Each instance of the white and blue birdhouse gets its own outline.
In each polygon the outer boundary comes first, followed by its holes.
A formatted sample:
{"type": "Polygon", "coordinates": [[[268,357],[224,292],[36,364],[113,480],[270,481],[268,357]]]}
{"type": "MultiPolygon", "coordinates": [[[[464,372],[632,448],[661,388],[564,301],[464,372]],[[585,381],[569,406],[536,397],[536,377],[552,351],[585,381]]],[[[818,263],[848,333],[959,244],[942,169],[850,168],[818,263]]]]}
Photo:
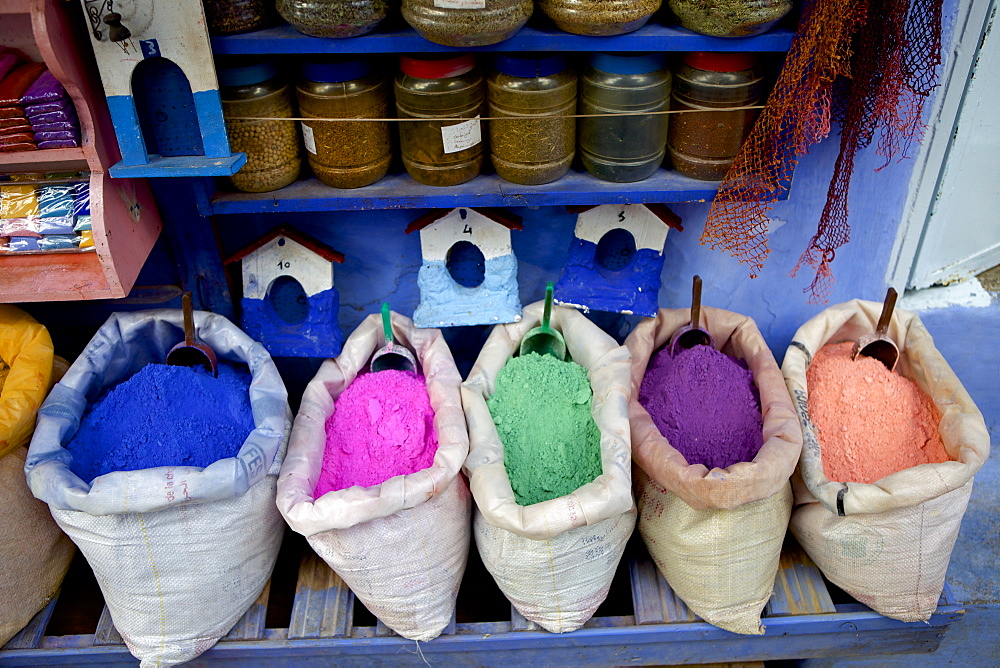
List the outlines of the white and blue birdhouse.
{"type": "Polygon", "coordinates": [[[663,252],[669,227],[681,230],[680,218],[663,204],[610,204],[590,207],[568,207],[569,211],[579,213],[566,264],[555,287],[554,298],[557,303],[587,310],[604,311],[655,317],[658,309],[658,292],[661,286],[661,274],[664,262],[663,252]]]}
{"type": "Polygon", "coordinates": [[[273,357],[335,357],[340,353],[343,339],[337,321],[339,294],[334,287],[333,263],[343,263],[344,255],[288,225],[281,225],[225,260],[226,265],[241,261],[243,293],[242,302],[242,327],[249,336],[261,342],[273,357]]]}
{"type": "Polygon", "coordinates": [[[425,328],[476,325],[519,322],[522,310],[518,294],[517,275],[517,261],[511,245],[511,230],[522,230],[521,219],[501,209],[459,207],[454,209],[436,209],[413,221],[406,229],[406,233],[420,231],[422,264],[418,274],[420,301],[413,318],[415,326],[425,328]]]}

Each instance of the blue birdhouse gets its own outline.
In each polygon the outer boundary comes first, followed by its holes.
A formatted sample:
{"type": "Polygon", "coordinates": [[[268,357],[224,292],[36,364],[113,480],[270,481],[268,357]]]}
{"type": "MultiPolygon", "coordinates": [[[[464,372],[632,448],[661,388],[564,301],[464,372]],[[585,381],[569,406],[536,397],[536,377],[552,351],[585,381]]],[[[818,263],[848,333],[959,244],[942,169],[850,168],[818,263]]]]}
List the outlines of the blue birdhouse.
{"type": "Polygon", "coordinates": [[[281,225],[225,260],[226,264],[241,262],[243,293],[242,302],[242,327],[247,334],[264,345],[273,357],[335,357],[340,353],[343,337],[337,323],[340,295],[334,287],[333,263],[341,263],[345,260],[342,254],[288,225],[281,225]]]}
{"type": "Polygon", "coordinates": [[[668,228],[682,230],[680,218],[663,204],[612,204],[589,207],[569,207],[570,212],[579,213],[566,265],[555,287],[554,299],[557,303],[587,310],[604,311],[655,317],[658,309],[658,294],[664,260],[663,254],[668,228]]]}

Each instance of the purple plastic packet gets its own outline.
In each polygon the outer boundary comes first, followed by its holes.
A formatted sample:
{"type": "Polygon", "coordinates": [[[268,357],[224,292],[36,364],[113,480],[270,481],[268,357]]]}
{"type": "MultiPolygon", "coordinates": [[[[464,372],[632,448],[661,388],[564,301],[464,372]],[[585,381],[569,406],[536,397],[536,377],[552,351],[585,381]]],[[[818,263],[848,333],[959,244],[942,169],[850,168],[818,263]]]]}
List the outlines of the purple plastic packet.
{"type": "Polygon", "coordinates": [[[34,138],[36,142],[55,140],[78,140],[79,138],[78,133],[71,131],[54,131],[52,132],[35,132],[34,138]]]}
{"type": "Polygon", "coordinates": [[[48,140],[46,141],[41,141],[37,143],[37,148],[41,149],[62,148],[75,148],[79,147],[79,140],[48,140]]]}
{"type": "Polygon", "coordinates": [[[71,122],[58,122],[60,123],[37,124],[33,124],[32,128],[34,132],[52,132],[67,131],[78,132],[78,129],[75,123],[71,122]]]}
{"type": "Polygon", "coordinates": [[[25,114],[28,118],[45,113],[64,110],[72,104],[71,100],[67,97],[55,101],[47,102],[24,107],[25,114]]]}
{"type": "Polygon", "coordinates": [[[58,111],[49,112],[30,117],[30,121],[32,125],[39,124],[43,124],[59,122],[68,122],[76,119],[76,115],[75,110],[66,109],[58,111]]]}
{"type": "Polygon", "coordinates": [[[50,71],[46,69],[27,89],[20,99],[21,106],[24,106],[59,100],[66,95],[65,89],[50,71]]]}

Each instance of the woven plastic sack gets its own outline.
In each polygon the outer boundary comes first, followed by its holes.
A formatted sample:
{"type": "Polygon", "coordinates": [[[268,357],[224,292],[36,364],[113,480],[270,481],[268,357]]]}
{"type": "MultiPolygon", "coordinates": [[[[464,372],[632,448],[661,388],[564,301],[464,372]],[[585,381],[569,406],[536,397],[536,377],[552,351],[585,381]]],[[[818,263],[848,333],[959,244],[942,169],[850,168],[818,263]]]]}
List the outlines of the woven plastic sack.
{"type": "Polygon", "coordinates": [[[52,343],[46,328],[15,306],[0,305],[0,509],[0,602],[0,648],[24,626],[49,602],[59,587],[72,559],[73,545],[53,521],[45,505],[32,497],[24,478],[23,467],[27,451],[26,445],[34,427],[36,412],[51,384],[54,360],[52,343]]]}
{"type": "Polygon", "coordinates": [[[219,360],[248,364],[252,379],[249,393],[256,426],[235,457],[219,460],[205,468],[178,466],[108,473],[87,484],[68,469],[73,456],[62,447],[74,436],[85,408],[105,390],[127,379],[148,363],[163,363],[170,348],[184,339],[181,310],[169,309],[112,314],[42,404],[25,468],[33,495],[49,504],[52,516],[84,554],[94,572],[115,625],[131,652],[146,666],[174,665],[197,657],[230,630],[262,591],[274,566],[284,529],[274,503],[277,478],[291,423],[286,391],[272,359],[264,349],[222,316],[198,311],[194,315],[197,337],[216,351],[219,360]]]}
{"type": "Polygon", "coordinates": [[[570,357],[587,369],[593,393],[591,413],[601,433],[602,475],[568,495],[528,506],[518,506],[504,465],[503,448],[486,402],[495,390],[496,375],[517,351],[524,334],[541,323],[542,302],[525,307],[522,322],[494,327],[461,391],[470,435],[471,451],[466,464],[476,505],[474,523],[476,541],[482,560],[507,598],[525,618],[552,632],[569,632],[581,627],[595,612],[606,597],[619,562],[635,524],[636,513],[632,498],[628,412],[630,360],[628,351],[576,310],[557,306],[552,309],[551,327],[563,334],[570,357]]]}
{"type": "Polygon", "coordinates": [[[632,397],[630,413],[640,532],[655,563],[677,595],[701,618],[725,630],[745,634],[763,634],[760,615],[771,595],[793,499],[789,479],[797,463],[802,443],[801,431],[778,366],[752,318],[712,307],[702,307],[702,325],[712,336],[718,349],[747,363],[760,396],[763,424],[763,445],[753,460],[710,471],[702,464],[691,464],[663,437],[647,411],[638,403],[638,392],[651,356],[668,343],[672,334],[691,321],[688,309],[661,309],[655,319],[644,319],[624,341],[632,356],[632,397]]]}
{"type": "Polygon", "coordinates": [[[372,487],[355,486],[313,498],[321,474],[326,442],[326,422],[334,411],[334,402],[360,373],[366,372],[372,354],[384,344],[380,315],[370,315],[350,334],[338,358],[325,361],[305,391],[292,433],[288,456],[280,472],[277,505],[292,530],[304,535],[314,550],[344,581],[373,614],[396,633],[411,640],[429,640],[438,636],[451,621],[470,546],[471,496],[461,470],[469,445],[459,391],[461,378],[440,329],[416,329],[410,319],[395,313],[391,315],[396,342],[413,350],[421,373],[425,376],[439,444],[432,465],[422,471],[395,477],[372,487]]]}
{"type": "Polygon", "coordinates": [[[795,507],[789,528],[826,577],[853,597],[885,616],[909,622],[928,620],[935,609],[942,590],[951,553],[971,493],[973,477],[989,456],[989,435],[982,416],[915,313],[896,309],[887,333],[901,351],[896,371],[915,382],[934,402],[942,415],[939,430],[945,449],[953,461],[920,465],[890,475],[872,484],[832,481],[825,476],[822,464],[822,444],[809,416],[806,370],[814,355],[824,344],[855,340],[864,334],[874,332],[882,304],[855,300],[828,308],[800,327],[785,355],[782,371],[802,424],[805,443],[798,470],[803,484],[795,484],[795,507]]]}

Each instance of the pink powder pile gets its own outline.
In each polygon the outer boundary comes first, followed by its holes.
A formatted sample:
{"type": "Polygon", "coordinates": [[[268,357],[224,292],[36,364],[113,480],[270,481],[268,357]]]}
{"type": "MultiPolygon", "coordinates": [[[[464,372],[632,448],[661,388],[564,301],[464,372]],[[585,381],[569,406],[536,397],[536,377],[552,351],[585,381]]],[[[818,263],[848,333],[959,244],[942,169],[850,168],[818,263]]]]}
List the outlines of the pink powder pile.
{"type": "Polygon", "coordinates": [[[315,491],[315,499],[328,492],[356,486],[366,487],[380,484],[395,476],[413,473],[429,467],[439,446],[433,424],[434,415],[423,376],[406,371],[386,370],[358,376],[335,402],[335,410],[326,423],[326,447],[321,475],[315,491]]]}
{"type": "Polygon", "coordinates": [[[861,357],[851,360],[852,341],[824,346],[816,355],[807,372],[809,413],[821,440],[824,473],[832,481],[872,483],[890,474],[922,464],[943,462],[950,460],[938,433],[940,414],[933,402],[914,382],[888,369],[876,359],[861,357]]]}

